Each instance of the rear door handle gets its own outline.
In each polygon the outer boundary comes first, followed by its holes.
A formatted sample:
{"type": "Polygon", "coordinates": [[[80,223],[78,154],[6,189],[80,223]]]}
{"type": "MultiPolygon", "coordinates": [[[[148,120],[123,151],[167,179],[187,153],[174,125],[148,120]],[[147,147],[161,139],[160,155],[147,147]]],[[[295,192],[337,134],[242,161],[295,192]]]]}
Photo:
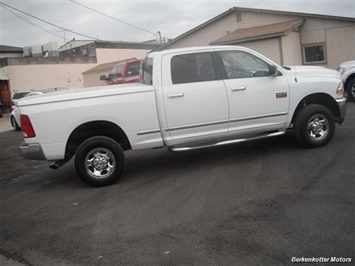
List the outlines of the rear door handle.
{"type": "Polygon", "coordinates": [[[175,94],[168,94],[168,98],[174,98],[183,97],[184,95],[184,93],[177,93],[175,94]]]}
{"type": "Polygon", "coordinates": [[[242,87],[233,87],[232,86],[231,91],[239,91],[246,90],[246,87],[244,86],[242,87]]]}

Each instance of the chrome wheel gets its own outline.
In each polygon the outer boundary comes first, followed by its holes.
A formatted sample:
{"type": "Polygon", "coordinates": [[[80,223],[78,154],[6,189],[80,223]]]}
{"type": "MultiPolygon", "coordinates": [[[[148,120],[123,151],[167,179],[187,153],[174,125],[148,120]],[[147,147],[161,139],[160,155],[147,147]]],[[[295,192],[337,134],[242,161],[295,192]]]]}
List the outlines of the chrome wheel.
{"type": "Polygon", "coordinates": [[[334,134],[335,130],[335,120],[333,114],[330,109],[324,106],[316,104],[311,104],[303,107],[297,114],[294,119],[294,134],[297,141],[302,145],[309,148],[314,148],[323,146],[327,144],[332,138],[334,134]]]}
{"type": "Polygon", "coordinates": [[[324,139],[327,135],[329,131],[329,124],[328,120],[324,115],[320,114],[316,114],[311,117],[308,121],[307,127],[307,131],[310,138],[315,141],[319,141],[324,139]]]}
{"type": "Polygon", "coordinates": [[[353,78],[349,81],[348,82],[346,86],[346,90],[348,98],[351,101],[355,101],[355,78],[353,78]]]}
{"type": "Polygon", "coordinates": [[[125,169],[125,155],[120,145],[112,139],[105,136],[93,136],[82,143],[77,150],[75,157],[75,167],[78,174],[81,179],[88,184],[95,187],[100,187],[114,184],[123,174],[125,169]]]}
{"type": "Polygon", "coordinates": [[[116,161],[115,157],[112,152],[105,148],[96,148],[87,153],[87,155],[85,159],[85,168],[88,174],[92,177],[98,179],[102,179],[107,177],[115,170],[116,166],[116,161]]]}
{"type": "Polygon", "coordinates": [[[355,83],[354,83],[351,88],[350,91],[350,93],[353,99],[355,98],[355,83]]]}

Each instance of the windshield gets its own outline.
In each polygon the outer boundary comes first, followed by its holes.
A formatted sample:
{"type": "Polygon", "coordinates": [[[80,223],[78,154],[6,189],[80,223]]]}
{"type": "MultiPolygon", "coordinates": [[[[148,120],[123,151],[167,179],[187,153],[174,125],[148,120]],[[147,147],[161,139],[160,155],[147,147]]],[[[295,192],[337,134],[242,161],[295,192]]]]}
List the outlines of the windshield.
{"type": "Polygon", "coordinates": [[[13,99],[18,99],[22,98],[28,94],[30,92],[18,92],[20,93],[15,93],[13,97],[13,99]]]}

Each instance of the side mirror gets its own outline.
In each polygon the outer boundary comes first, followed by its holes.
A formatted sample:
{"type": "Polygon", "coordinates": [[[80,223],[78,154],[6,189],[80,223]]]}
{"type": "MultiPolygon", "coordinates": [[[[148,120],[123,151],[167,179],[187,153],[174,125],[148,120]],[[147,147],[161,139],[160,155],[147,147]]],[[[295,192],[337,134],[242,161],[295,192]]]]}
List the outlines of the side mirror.
{"type": "Polygon", "coordinates": [[[274,65],[269,65],[269,76],[277,76],[278,74],[278,70],[276,66],[274,65]]]}
{"type": "Polygon", "coordinates": [[[107,79],[105,75],[101,75],[103,76],[100,76],[100,80],[102,81],[106,81],[107,79]]]}

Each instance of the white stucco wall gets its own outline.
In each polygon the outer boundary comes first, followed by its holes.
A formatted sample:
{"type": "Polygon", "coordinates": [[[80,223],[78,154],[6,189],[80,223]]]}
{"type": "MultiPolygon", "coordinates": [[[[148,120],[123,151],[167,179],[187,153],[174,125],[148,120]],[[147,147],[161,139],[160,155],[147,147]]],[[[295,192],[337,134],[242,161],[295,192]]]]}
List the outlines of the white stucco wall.
{"type": "Polygon", "coordinates": [[[2,68],[8,76],[10,80],[9,85],[12,94],[16,91],[25,91],[33,89],[38,90],[53,87],[63,87],[80,88],[84,87],[84,78],[82,73],[100,64],[121,60],[134,57],[139,58],[143,58],[146,53],[151,50],[139,49],[96,49],[97,57],[97,64],[57,64],[35,65],[23,65],[7,66],[2,68]]]}
{"type": "Polygon", "coordinates": [[[27,91],[33,89],[38,90],[53,87],[60,87],[83,88],[83,78],[82,73],[95,66],[97,64],[53,64],[51,65],[29,65],[7,66],[2,68],[10,79],[9,85],[12,94],[17,91],[27,91]]]}
{"type": "Polygon", "coordinates": [[[199,46],[208,45],[213,41],[225,35],[230,32],[240,29],[253,27],[282,22],[293,20],[302,19],[302,17],[291,17],[291,19],[289,15],[278,15],[266,13],[246,12],[242,12],[242,21],[237,22],[235,13],[230,14],[204,27],[190,35],[180,40],[168,47],[168,49],[185,47],[194,46],[199,46]]]}
{"type": "Polygon", "coordinates": [[[305,24],[301,27],[301,31],[300,36],[302,45],[310,44],[325,43],[326,47],[326,64],[321,65],[332,69],[336,69],[337,65],[345,61],[355,60],[355,22],[342,21],[338,20],[314,18],[307,18],[305,24]]]}
{"type": "Polygon", "coordinates": [[[297,15],[268,13],[266,12],[261,12],[241,11],[241,21],[237,22],[235,13],[230,14],[194,32],[169,46],[167,49],[176,48],[207,45],[213,41],[235,30],[289,21],[294,20],[305,19],[304,23],[299,30],[299,37],[297,32],[289,32],[286,37],[282,37],[281,42],[282,56],[278,57],[274,48],[278,46],[272,41],[264,40],[253,42],[239,44],[256,50],[282,64],[302,64],[303,50],[302,45],[322,43],[326,43],[326,63],[321,65],[330,68],[335,69],[339,63],[351,60],[355,60],[355,22],[346,20],[334,19],[328,17],[322,18],[297,15]],[[270,47],[263,47],[267,45],[270,47]]]}
{"type": "Polygon", "coordinates": [[[254,50],[260,53],[269,58],[278,64],[282,64],[282,60],[280,46],[279,38],[275,38],[273,39],[269,39],[257,41],[249,42],[238,44],[239,46],[243,46],[254,50]]]}
{"type": "Polygon", "coordinates": [[[328,67],[334,69],[341,63],[346,61],[355,60],[355,25],[350,27],[345,27],[340,30],[337,28],[328,29],[326,35],[326,41],[327,57],[328,67]]]}
{"type": "Polygon", "coordinates": [[[302,65],[302,54],[300,40],[300,34],[297,32],[290,32],[288,35],[281,37],[282,49],[283,60],[282,65],[302,65]]]}
{"type": "Polygon", "coordinates": [[[168,49],[187,47],[196,46],[202,46],[209,45],[209,43],[227,34],[227,31],[230,32],[235,30],[236,26],[236,20],[235,15],[228,15],[209,25],[200,29],[192,34],[187,36],[168,47],[168,49]]]}
{"type": "Polygon", "coordinates": [[[97,60],[98,64],[108,63],[111,62],[118,61],[134,57],[140,59],[144,57],[150,50],[144,49],[117,49],[98,48],[96,51],[97,60]]]}

